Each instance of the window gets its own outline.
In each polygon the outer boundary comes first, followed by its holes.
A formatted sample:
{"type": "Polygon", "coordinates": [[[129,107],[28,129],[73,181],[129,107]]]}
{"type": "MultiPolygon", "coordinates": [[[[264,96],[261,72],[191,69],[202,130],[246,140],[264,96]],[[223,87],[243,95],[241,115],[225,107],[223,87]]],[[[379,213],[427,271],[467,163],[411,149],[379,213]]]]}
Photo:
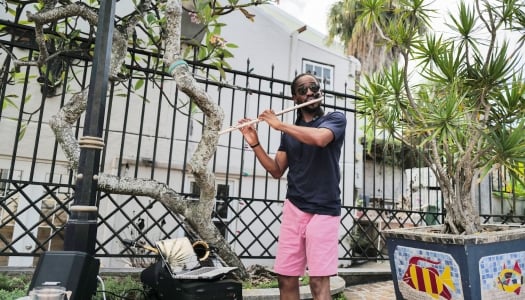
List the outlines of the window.
{"type": "MultiPolygon", "coordinates": [[[[224,237],[226,237],[226,228],[228,224],[229,216],[229,185],[225,184],[217,184],[217,192],[215,206],[215,218],[212,220],[224,237]]],[[[200,194],[200,189],[196,182],[190,182],[190,194],[194,197],[198,197],[200,194]]]]}
{"type": "Polygon", "coordinates": [[[318,79],[321,84],[322,89],[327,90],[333,90],[333,79],[334,67],[329,65],[323,64],[308,60],[303,60],[303,72],[312,74],[318,79]]]}
{"type": "Polygon", "coordinates": [[[200,188],[197,184],[197,183],[193,181],[191,182],[190,183],[190,193],[192,197],[198,198],[200,195],[200,188]]]}
{"type": "Polygon", "coordinates": [[[218,184],[217,189],[217,194],[216,198],[217,198],[215,210],[219,218],[227,220],[228,218],[228,204],[229,190],[229,186],[224,184],[218,184]]]}
{"type": "Polygon", "coordinates": [[[56,183],[60,184],[60,185],[56,191],[57,194],[63,194],[69,196],[73,195],[72,194],[72,189],[70,185],[68,184],[69,180],[69,175],[67,174],[63,174],[56,172],[53,174],[53,178],[51,178],[51,174],[50,173],[46,173],[45,178],[46,181],[52,183],[56,183]]]}

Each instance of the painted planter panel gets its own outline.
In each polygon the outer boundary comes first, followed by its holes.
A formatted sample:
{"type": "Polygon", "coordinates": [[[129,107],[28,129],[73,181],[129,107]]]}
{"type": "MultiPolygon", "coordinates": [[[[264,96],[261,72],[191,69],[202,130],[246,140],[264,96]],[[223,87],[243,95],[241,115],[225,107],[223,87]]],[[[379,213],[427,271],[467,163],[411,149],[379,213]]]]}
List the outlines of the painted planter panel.
{"type": "Polygon", "coordinates": [[[481,300],[496,299],[508,300],[513,299],[525,299],[525,291],[523,285],[523,272],[525,264],[525,251],[519,251],[521,252],[516,252],[499,255],[487,256],[481,258],[479,266],[481,289],[481,300]]]}
{"type": "MultiPolygon", "coordinates": [[[[440,297],[444,299],[464,299],[461,283],[461,279],[460,268],[454,259],[450,254],[442,252],[410,247],[398,246],[395,250],[393,258],[395,262],[395,276],[398,287],[404,299],[437,299],[440,297]]],[[[398,299],[401,299],[397,294],[398,299]]]]}
{"type": "Polygon", "coordinates": [[[468,239],[458,244],[450,244],[450,239],[440,243],[435,241],[427,242],[425,238],[417,237],[410,239],[399,238],[399,235],[385,233],[387,243],[397,299],[469,299],[494,300],[525,299],[524,281],[522,272],[525,268],[525,240],[510,240],[506,237],[496,242],[492,239],[488,242],[484,242],[477,239],[472,240],[468,239]]]}

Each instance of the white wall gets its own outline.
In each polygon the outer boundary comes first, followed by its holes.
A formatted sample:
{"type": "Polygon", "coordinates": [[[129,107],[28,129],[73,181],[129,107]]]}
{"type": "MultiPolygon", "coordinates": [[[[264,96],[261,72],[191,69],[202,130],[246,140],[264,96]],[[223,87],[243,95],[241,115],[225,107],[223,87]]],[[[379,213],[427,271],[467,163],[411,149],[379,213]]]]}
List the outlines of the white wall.
{"type": "Polygon", "coordinates": [[[239,12],[233,13],[224,17],[224,22],[229,24],[222,29],[222,34],[227,41],[238,45],[239,48],[230,50],[235,54],[235,60],[230,63],[234,69],[244,70],[248,59],[256,74],[266,74],[282,80],[292,80],[296,71],[301,74],[302,58],[325,64],[336,66],[334,77],[336,90],[340,92],[346,82],[352,90],[347,92],[353,93],[354,87],[353,74],[358,63],[355,59],[344,54],[344,49],[339,43],[329,46],[325,44],[325,36],[314,29],[307,26],[305,31],[298,33],[296,30],[306,25],[292,16],[287,14],[277,6],[271,4],[249,8],[250,13],[255,14],[255,22],[250,22],[239,12]],[[275,73],[271,73],[271,66],[275,66],[275,73]]]}

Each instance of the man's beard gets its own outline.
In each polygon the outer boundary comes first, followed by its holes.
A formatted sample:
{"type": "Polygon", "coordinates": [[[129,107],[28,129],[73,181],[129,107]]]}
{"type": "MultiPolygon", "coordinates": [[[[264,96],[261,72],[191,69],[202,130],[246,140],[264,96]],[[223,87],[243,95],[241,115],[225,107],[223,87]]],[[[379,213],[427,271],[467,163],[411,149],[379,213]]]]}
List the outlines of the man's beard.
{"type": "Polygon", "coordinates": [[[313,105],[317,105],[315,107],[309,106],[302,107],[301,110],[305,112],[306,113],[315,115],[319,116],[323,114],[323,111],[320,104],[317,103],[313,105]]]}

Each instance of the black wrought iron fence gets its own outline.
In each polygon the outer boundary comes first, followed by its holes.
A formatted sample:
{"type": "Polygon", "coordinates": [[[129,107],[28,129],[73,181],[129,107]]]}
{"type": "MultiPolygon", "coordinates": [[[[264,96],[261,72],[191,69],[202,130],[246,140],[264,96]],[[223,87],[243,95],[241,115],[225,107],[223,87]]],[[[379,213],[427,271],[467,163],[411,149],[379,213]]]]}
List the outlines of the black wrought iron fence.
{"type": "MultiPolygon", "coordinates": [[[[31,260],[43,251],[62,250],[64,235],[64,227],[73,199],[71,195],[62,195],[59,191],[61,187],[51,184],[10,181],[10,188],[1,201],[2,219],[0,234],[0,253],[1,265],[7,265],[10,257],[26,257],[31,260]],[[38,198],[33,197],[34,190],[40,190],[38,198]],[[27,217],[32,213],[37,217],[27,217]]],[[[156,241],[186,235],[193,239],[199,239],[184,224],[182,219],[165,208],[161,203],[143,197],[102,194],[99,201],[107,203],[99,211],[96,255],[105,258],[117,257],[125,260],[128,265],[140,266],[141,259],[152,257],[153,253],[129,245],[128,241],[153,246],[156,241]]],[[[282,201],[258,199],[229,197],[224,203],[229,218],[222,218],[219,211],[214,212],[215,222],[240,257],[244,259],[272,259],[274,256],[280,222],[282,201]]],[[[441,214],[409,211],[404,212],[382,209],[349,207],[344,206],[341,218],[340,261],[349,264],[353,261],[387,259],[385,246],[381,231],[386,228],[411,226],[427,224],[429,216],[440,222],[441,214]]]]}
{"type": "MultiPolygon", "coordinates": [[[[51,85],[40,80],[41,70],[29,66],[15,69],[8,54],[0,53],[1,72],[0,77],[0,239],[0,265],[34,265],[35,258],[43,251],[63,249],[64,228],[72,201],[75,174],[48,124],[50,118],[71,99],[72,94],[86,88],[90,62],[83,57],[63,55],[61,82],[51,85]]],[[[367,141],[361,132],[367,121],[355,111],[355,97],[347,93],[348,86],[336,87],[340,92],[325,90],[324,108],[328,111],[337,110],[346,114],[348,124],[341,165],[343,211],[341,218],[339,257],[343,264],[357,260],[386,259],[385,244],[380,232],[386,228],[415,226],[442,223],[443,212],[440,193],[428,169],[419,164],[417,155],[386,139],[367,141]]],[[[130,49],[124,80],[112,84],[108,95],[101,172],[122,176],[146,178],[164,183],[193,202],[199,191],[187,167],[190,156],[200,139],[204,118],[187,97],[179,92],[170,77],[159,68],[159,58],[154,54],[130,49]]],[[[282,202],[287,181],[272,179],[258,164],[252,152],[245,144],[239,133],[222,136],[211,167],[217,178],[217,197],[214,222],[242,259],[271,260],[275,252],[282,202]]],[[[181,217],[166,209],[161,203],[145,197],[100,193],[96,255],[102,258],[103,266],[139,265],[153,255],[146,250],[129,247],[128,240],[152,246],[155,241],[185,235],[198,239],[184,223],[181,217]]],[[[197,80],[215,98],[226,114],[225,126],[233,125],[243,116],[255,116],[264,108],[281,110],[292,105],[289,95],[290,82],[273,77],[226,69],[224,78],[213,66],[190,62],[197,80]]],[[[484,222],[523,222],[523,206],[521,202],[497,200],[493,190],[501,189],[500,178],[489,178],[479,186],[479,206],[484,222]]],[[[0,41],[9,50],[32,58],[34,47],[29,40],[0,41]]],[[[262,127],[261,143],[272,152],[278,147],[279,134],[262,127]]],[[[79,120],[74,129],[77,135],[83,128],[79,120]]],[[[295,114],[283,116],[286,121],[295,120],[295,114]]],[[[19,33],[30,29],[18,26],[19,33]]]]}

